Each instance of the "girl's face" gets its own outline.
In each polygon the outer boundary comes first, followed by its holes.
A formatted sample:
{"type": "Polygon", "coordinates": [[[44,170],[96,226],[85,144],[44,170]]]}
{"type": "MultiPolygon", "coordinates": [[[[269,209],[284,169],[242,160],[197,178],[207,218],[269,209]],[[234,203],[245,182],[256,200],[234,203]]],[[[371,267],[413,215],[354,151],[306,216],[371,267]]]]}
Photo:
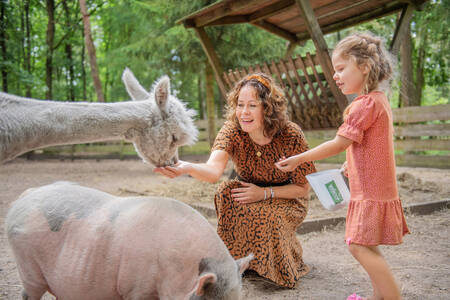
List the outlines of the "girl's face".
{"type": "Polygon", "coordinates": [[[357,65],[355,60],[350,58],[344,58],[338,53],[332,55],[332,62],[335,73],[334,72],[333,78],[336,82],[336,84],[345,95],[354,94],[360,95],[363,93],[365,80],[368,71],[368,67],[361,67],[357,65]]]}
{"type": "Polygon", "coordinates": [[[249,86],[244,86],[241,90],[239,94],[235,113],[241,127],[244,132],[250,133],[257,134],[263,132],[263,106],[256,95],[256,91],[253,87],[249,86]]]}

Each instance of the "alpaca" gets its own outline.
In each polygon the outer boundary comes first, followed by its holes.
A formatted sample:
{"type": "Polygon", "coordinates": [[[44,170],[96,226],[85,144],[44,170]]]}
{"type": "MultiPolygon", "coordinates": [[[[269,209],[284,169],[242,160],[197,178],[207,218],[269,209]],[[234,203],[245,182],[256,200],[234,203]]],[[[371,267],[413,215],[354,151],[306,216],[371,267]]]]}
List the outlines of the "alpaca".
{"type": "Polygon", "coordinates": [[[0,163],[13,159],[19,155],[32,150],[50,146],[84,143],[124,139],[133,143],[138,154],[145,162],[158,166],[167,166],[177,162],[177,147],[184,145],[190,145],[196,142],[198,132],[193,121],[194,111],[186,109],[185,105],[174,96],[170,94],[170,79],[166,76],[161,77],[153,86],[151,92],[147,92],[140,84],[127,67],[123,73],[122,78],[128,93],[134,101],[111,103],[96,103],[45,101],[25,98],[0,92],[0,163]]]}

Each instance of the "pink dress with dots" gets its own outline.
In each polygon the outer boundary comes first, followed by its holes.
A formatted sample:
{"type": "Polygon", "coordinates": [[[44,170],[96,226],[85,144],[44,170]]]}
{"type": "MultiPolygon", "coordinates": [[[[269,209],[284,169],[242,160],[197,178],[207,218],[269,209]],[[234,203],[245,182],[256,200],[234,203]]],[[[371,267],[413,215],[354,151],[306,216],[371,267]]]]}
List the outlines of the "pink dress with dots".
{"type": "Polygon", "coordinates": [[[346,154],[351,194],[346,221],[346,232],[345,237],[348,244],[353,243],[363,245],[393,245],[400,244],[404,235],[409,232],[398,193],[395,169],[395,161],[393,141],[393,125],[392,114],[388,100],[384,93],[376,91],[358,97],[352,102],[343,123],[338,130],[337,134],[353,141],[346,154]]]}

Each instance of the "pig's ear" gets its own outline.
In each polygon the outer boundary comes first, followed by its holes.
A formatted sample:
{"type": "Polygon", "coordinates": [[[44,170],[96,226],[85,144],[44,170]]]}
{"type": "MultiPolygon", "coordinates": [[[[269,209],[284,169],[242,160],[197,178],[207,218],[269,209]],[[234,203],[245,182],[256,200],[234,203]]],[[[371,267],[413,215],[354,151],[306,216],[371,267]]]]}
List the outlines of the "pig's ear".
{"type": "Polygon", "coordinates": [[[197,283],[195,294],[198,296],[203,296],[205,292],[205,290],[208,286],[208,285],[216,283],[217,279],[217,277],[215,274],[211,273],[205,273],[200,276],[198,284],[197,283]]]}
{"type": "Polygon", "coordinates": [[[237,260],[236,261],[240,274],[242,274],[249,266],[250,261],[255,257],[253,256],[255,255],[251,254],[246,257],[242,258],[241,258],[237,260]]]}

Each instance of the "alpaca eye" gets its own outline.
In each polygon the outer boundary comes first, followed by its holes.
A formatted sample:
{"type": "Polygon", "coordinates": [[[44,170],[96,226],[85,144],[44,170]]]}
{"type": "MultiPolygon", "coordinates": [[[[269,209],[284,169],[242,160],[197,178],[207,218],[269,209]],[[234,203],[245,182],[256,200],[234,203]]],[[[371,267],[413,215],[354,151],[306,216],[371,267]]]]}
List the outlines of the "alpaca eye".
{"type": "Polygon", "coordinates": [[[175,135],[172,135],[172,144],[175,144],[178,140],[175,135]]]}

